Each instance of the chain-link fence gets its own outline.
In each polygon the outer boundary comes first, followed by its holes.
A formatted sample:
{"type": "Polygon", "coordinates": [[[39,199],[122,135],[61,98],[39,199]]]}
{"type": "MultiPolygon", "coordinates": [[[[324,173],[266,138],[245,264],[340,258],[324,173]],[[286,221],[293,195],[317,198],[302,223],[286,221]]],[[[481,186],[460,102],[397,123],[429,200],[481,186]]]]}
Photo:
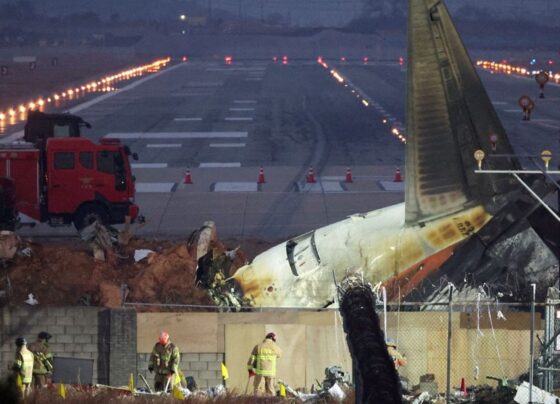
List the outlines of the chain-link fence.
{"type": "MultiPolygon", "coordinates": [[[[441,392],[446,390],[448,371],[451,386],[460,386],[463,378],[468,385],[504,383],[508,380],[516,380],[521,376],[528,373],[530,365],[531,317],[530,305],[508,304],[489,302],[454,302],[450,307],[447,303],[431,304],[414,304],[388,305],[386,312],[379,308],[380,320],[387,331],[386,335],[397,343],[399,352],[407,358],[407,364],[399,369],[399,373],[408,379],[411,388],[424,380],[434,384],[425,387],[441,392]],[[450,348],[448,356],[448,343],[450,348]]],[[[544,322],[541,318],[541,313],[537,312],[535,324],[535,334],[543,338],[544,322]]]]}

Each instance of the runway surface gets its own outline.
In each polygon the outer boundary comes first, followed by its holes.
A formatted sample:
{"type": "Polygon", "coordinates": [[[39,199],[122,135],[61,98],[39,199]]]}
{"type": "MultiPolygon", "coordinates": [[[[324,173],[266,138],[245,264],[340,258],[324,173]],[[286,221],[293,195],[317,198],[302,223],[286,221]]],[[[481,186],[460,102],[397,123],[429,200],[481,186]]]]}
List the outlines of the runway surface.
{"type": "MultiPolygon", "coordinates": [[[[137,233],[153,237],[186,237],[207,220],[215,221],[220,238],[254,238],[277,240],[308,231],[342,219],[355,213],[368,211],[403,201],[402,183],[393,183],[396,168],[404,169],[404,145],[390,132],[393,124],[405,129],[406,71],[399,63],[340,64],[335,67],[378,106],[366,105],[349,88],[342,85],[325,69],[313,61],[295,61],[288,64],[237,60],[231,65],[199,61],[173,65],[147,80],[126,86],[124,91],[105,94],[103,99],[89,99],[69,108],[94,126],[84,134],[93,139],[108,137],[119,138],[141,156],[138,161],[132,161],[133,173],[136,177],[137,201],[148,221],[137,233]],[[317,183],[306,183],[309,167],[314,170],[317,183]],[[190,171],[193,184],[183,184],[186,170],[190,171]],[[260,167],[267,182],[257,185],[260,167]],[[346,183],[347,168],[351,170],[353,183],[346,183]],[[387,117],[391,118],[391,125],[383,122],[387,117]]],[[[560,88],[548,84],[545,99],[537,99],[538,88],[534,80],[479,72],[517,153],[537,155],[546,148],[558,156],[560,145],[560,88]],[[523,94],[529,95],[537,102],[531,121],[522,121],[517,99],[523,94]]],[[[53,228],[43,224],[23,232],[30,235],[75,235],[73,228],[53,228]]]]}

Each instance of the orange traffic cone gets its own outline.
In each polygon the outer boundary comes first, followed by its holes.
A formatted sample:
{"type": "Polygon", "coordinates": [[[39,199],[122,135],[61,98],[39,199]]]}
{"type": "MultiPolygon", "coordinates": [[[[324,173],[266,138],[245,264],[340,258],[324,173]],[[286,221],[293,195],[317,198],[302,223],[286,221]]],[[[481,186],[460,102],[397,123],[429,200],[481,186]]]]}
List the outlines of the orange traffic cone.
{"type": "Polygon", "coordinates": [[[346,173],[346,180],[345,178],[346,183],[351,183],[353,182],[352,173],[350,168],[347,168],[346,173]]]}
{"type": "Polygon", "coordinates": [[[463,377],[461,380],[461,387],[460,389],[463,396],[463,397],[467,397],[467,390],[465,380],[463,377]]]}
{"type": "Polygon", "coordinates": [[[183,183],[186,184],[192,184],[192,178],[191,173],[189,169],[187,169],[185,173],[184,179],[183,183]]]}
{"type": "Polygon", "coordinates": [[[400,169],[397,167],[395,172],[394,181],[395,182],[402,182],[402,179],[400,169]]]}
{"type": "Polygon", "coordinates": [[[265,181],[264,171],[262,167],[259,170],[258,178],[257,180],[257,184],[263,184],[267,181],[265,181]]]}
{"type": "Polygon", "coordinates": [[[316,180],[314,171],[313,167],[310,167],[308,171],[307,178],[307,183],[316,183],[316,180]]]}

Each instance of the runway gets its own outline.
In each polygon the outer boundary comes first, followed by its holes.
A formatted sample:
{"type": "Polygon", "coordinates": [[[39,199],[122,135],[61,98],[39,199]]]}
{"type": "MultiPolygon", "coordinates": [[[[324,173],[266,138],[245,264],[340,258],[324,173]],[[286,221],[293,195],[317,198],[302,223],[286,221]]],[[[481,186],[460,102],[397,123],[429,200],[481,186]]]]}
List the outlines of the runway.
{"type": "MultiPolygon", "coordinates": [[[[375,108],[365,104],[315,61],[295,61],[286,65],[265,61],[236,61],[231,65],[196,60],[168,67],[152,79],[131,85],[126,91],[105,94],[103,99],[69,108],[94,126],[84,134],[93,139],[104,137],[119,138],[141,156],[138,161],[131,161],[136,180],[137,202],[148,221],[137,233],[152,237],[186,237],[208,219],[215,222],[221,238],[255,238],[275,240],[299,234],[342,219],[352,214],[369,211],[403,201],[402,183],[393,183],[395,168],[404,169],[404,146],[391,132],[391,127],[383,120],[389,115],[393,123],[405,127],[406,70],[397,63],[335,63],[336,68],[375,103],[375,108]],[[316,183],[305,182],[311,166],[314,172],[316,183]],[[193,184],[183,184],[186,170],[190,171],[193,184]],[[266,182],[257,185],[260,167],[266,182]],[[347,182],[347,168],[351,170],[352,182],[347,182]]],[[[560,123],[558,105],[560,90],[557,86],[547,86],[547,99],[537,99],[538,89],[534,81],[479,72],[517,153],[535,155],[546,149],[559,153],[560,123]],[[521,94],[531,95],[537,104],[531,121],[521,121],[521,111],[516,104],[521,94]]],[[[22,231],[30,235],[75,235],[74,228],[52,228],[44,224],[22,231]]]]}

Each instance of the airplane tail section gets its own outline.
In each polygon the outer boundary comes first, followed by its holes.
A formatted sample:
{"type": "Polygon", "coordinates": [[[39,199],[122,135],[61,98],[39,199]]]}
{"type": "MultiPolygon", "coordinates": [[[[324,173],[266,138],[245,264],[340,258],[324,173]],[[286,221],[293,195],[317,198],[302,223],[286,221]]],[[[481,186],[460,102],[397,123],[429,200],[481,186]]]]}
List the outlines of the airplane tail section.
{"type": "MultiPolygon", "coordinates": [[[[427,221],[478,204],[484,204],[497,195],[518,188],[509,176],[479,175],[474,173],[477,164],[473,156],[475,150],[481,149],[488,155],[512,155],[513,151],[511,144],[452,21],[447,9],[442,0],[409,0],[408,69],[406,176],[407,182],[405,191],[406,209],[406,222],[410,224],[427,221]]],[[[519,162],[513,157],[502,158],[488,158],[483,161],[486,169],[519,169],[519,162]]]]}

